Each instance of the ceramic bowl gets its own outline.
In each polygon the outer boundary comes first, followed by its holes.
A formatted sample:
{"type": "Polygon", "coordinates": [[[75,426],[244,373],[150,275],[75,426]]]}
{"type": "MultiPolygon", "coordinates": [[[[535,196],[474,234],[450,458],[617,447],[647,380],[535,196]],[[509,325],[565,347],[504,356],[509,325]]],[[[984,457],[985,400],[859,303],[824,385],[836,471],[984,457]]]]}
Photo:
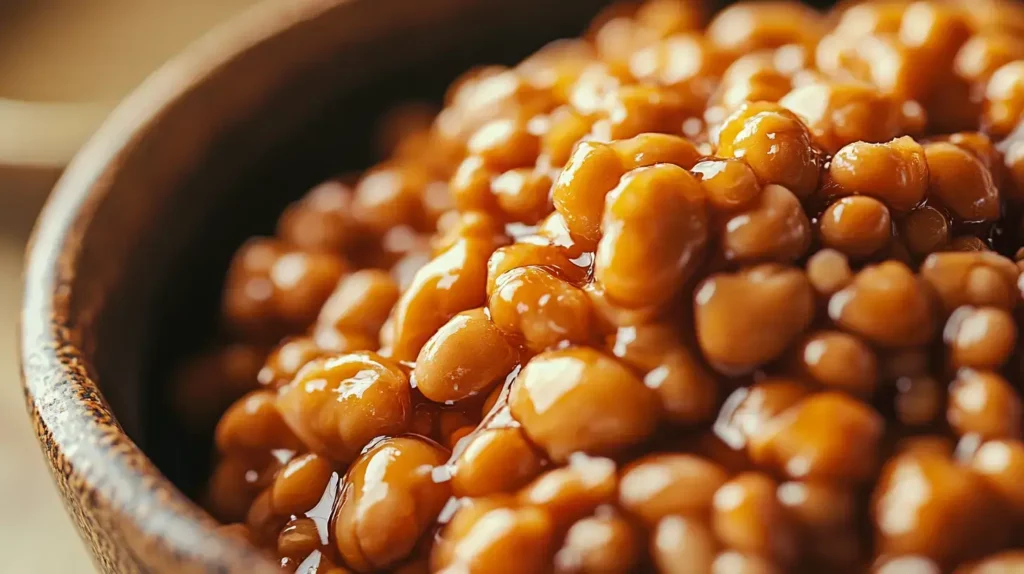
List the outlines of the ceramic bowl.
{"type": "Polygon", "coordinates": [[[392,102],[415,97],[440,98],[446,84],[474,63],[515,62],[550,39],[577,34],[603,2],[583,0],[271,0],[260,4],[204,37],[155,74],[119,106],[72,161],[44,209],[29,248],[20,336],[22,371],[28,410],[68,511],[103,572],[149,572],[278,572],[275,566],[247,546],[216,534],[214,521],[190,500],[208,467],[208,446],[187,440],[163,410],[167,372],[210,334],[219,290],[231,253],[249,235],[271,232],[276,213],[320,178],[368,165],[370,129],[376,117],[392,102]]]}

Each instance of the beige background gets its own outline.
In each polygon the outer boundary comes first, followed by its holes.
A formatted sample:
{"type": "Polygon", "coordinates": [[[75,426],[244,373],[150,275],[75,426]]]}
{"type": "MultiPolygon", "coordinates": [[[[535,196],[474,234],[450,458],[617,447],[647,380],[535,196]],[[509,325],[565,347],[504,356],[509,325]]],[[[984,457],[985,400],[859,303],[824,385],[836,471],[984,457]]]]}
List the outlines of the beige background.
{"type": "MultiPolygon", "coordinates": [[[[254,0],[0,0],[0,100],[27,102],[115,102],[149,73],[199,34],[254,0]]],[[[21,273],[24,245],[43,197],[37,183],[26,183],[30,179],[0,169],[0,380],[0,572],[77,574],[94,572],[89,557],[62,508],[25,413],[16,359],[16,327],[21,296],[21,273]]],[[[3,136],[14,143],[52,139],[56,147],[60,133],[12,133],[8,125],[3,136]]],[[[48,122],[58,129],[66,122],[48,122]]]]}

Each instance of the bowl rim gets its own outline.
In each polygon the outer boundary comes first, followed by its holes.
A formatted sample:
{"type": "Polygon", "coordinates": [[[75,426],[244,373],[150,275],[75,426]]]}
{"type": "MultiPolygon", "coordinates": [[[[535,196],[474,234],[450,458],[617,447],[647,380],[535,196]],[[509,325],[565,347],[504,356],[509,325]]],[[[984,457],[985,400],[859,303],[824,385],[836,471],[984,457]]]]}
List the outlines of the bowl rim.
{"type": "Polygon", "coordinates": [[[118,171],[138,141],[152,132],[158,119],[173,103],[211,79],[230,62],[258,46],[333,9],[364,0],[262,0],[205,33],[143,81],[116,108],[70,162],[42,210],[27,247],[18,341],[21,379],[27,408],[38,440],[68,510],[98,565],[112,572],[120,565],[96,553],[97,536],[78,504],[109,509],[117,522],[99,528],[132,529],[140,537],[127,552],[153,549],[175,568],[201,568],[224,572],[280,572],[271,563],[246,544],[217,533],[215,521],[173,485],[124,432],[88,371],[86,354],[77,345],[69,307],[71,287],[82,252],[82,240],[97,209],[109,193],[118,171]]]}

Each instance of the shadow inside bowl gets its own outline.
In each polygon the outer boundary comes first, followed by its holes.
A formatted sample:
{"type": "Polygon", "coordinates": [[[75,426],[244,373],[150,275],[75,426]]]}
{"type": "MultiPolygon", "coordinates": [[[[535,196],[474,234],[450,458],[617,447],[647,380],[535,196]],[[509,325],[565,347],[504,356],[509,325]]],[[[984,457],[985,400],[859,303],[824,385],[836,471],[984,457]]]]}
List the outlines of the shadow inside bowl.
{"type": "Polygon", "coordinates": [[[210,471],[212,427],[191,435],[171,413],[169,375],[183,359],[208,344],[215,333],[220,291],[232,254],[244,240],[254,235],[270,235],[280,211],[312,186],[329,176],[359,170],[375,162],[369,143],[378,118],[394,104],[414,100],[439,103],[447,86],[461,73],[478,64],[515,63],[550,40],[578,35],[600,2],[574,2],[561,13],[523,29],[521,18],[505,14],[505,25],[488,33],[462,34],[449,47],[433,40],[433,34],[379,39],[373,58],[361,65],[350,60],[365,58],[366,51],[345,53],[306,72],[303,79],[266,102],[263,109],[228,133],[218,134],[210,151],[177,186],[180,191],[167,195],[169,200],[129,254],[124,280],[110,296],[111,303],[97,320],[98,340],[107,344],[95,350],[96,371],[103,374],[102,387],[122,425],[166,476],[189,495],[196,498],[210,471]],[[324,73],[364,68],[320,102],[315,92],[302,93],[302,82],[317,83],[324,73]],[[423,45],[423,50],[411,51],[409,45],[423,45]],[[147,382],[140,386],[131,384],[133,379],[147,382]]]}

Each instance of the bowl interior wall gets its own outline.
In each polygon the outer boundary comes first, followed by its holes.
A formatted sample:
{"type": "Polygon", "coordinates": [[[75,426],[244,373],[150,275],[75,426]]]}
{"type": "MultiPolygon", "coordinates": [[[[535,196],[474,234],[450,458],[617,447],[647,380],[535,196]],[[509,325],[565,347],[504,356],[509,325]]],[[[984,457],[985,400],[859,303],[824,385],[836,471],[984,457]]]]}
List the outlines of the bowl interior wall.
{"type": "MultiPolygon", "coordinates": [[[[478,29],[454,22],[451,37],[439,41],[435,31],[363,40],[358,48],[312,63],[267,97],[257,114],[241,118],[227,131],[210,135],[208,149],[186,173],[174,172],[175,154],[193,151],[143,142],[136,151],[145,165],[126,175],[97,208],[83,244],[82,266],[90,270],[76,278],[72,308],[85,354],[105,396],[123,427],[166,475],[186,493],[195,496],[208,473],[211,457],[209,435],[189,435],[169,412],[168,379],[175,365],[210,342],[215,330],[220,290],[232,253],[248,236],[272,234],[276,217],[287,204],[326,176],[362,169],[374,162],[369,144],[374,123],[391,104],[411,100],[440,101],[446,86],[464,70],[481,63],[514,63],[552,39],[577,35],[601,2],[567,2],[555,18],[528,20],[528,14],[482,15],[491,26],[478,29]],[[167,187],[151,194],[150,186],[167,187]]],[[[202,121],[192,125],[166,126],[178,130],[203,130],[202,121]]],[[[192,96],[199,107],[207,96],[200,91],[192,96]]]]}

